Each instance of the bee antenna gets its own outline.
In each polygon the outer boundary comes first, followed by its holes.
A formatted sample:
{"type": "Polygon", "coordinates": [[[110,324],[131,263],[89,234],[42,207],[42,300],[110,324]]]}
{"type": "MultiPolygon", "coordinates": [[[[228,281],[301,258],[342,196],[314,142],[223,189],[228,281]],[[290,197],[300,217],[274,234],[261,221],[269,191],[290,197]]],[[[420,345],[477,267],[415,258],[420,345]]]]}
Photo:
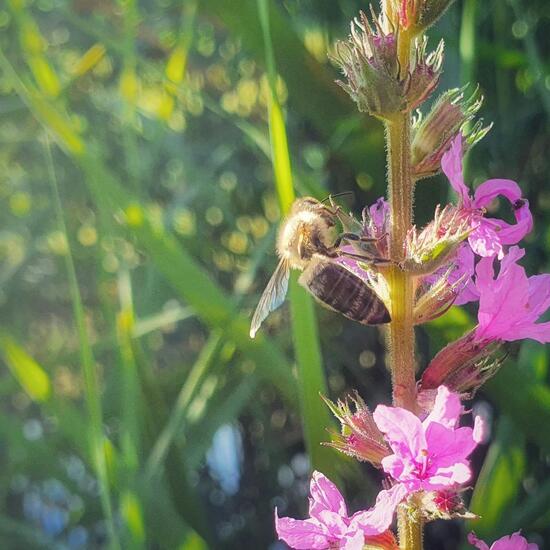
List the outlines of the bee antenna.
{"type": "Polygon", "coordinates": [[[352,191],[344,191],[346,192],[342,192],[335,194],[331,194],[329,195],[324,199],[320,202],[324,203],[334,198],[344,196],[354,196],[354,192],[352,191]]]}

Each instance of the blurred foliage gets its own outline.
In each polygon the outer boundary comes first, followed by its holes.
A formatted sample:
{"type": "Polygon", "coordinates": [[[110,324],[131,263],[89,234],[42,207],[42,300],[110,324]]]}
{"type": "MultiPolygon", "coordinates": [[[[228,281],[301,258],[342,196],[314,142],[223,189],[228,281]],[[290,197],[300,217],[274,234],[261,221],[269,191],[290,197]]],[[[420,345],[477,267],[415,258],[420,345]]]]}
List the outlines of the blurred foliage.
{"type": "MultiPolygon", "coordinates": [[[[305,512],[309,468],[300,413],[313,394],[325,381],[300,366],[298,380],[311,382],[297,389],[288,307],[273,313],[255,342],[248,338],[249,315],[275,265],[274,238],[279,209],[272,167],[268,106],[275,99],[283,108],[295,193],[318,196],[354,190],[346,205],[355,212],[385,193],[383,135],[381,125],[360,115],[333,81],[338,76],[325,55],[335,39],[346,35],[348,22],[366,3],[355,0],[291,0],[266,2],[276,71],[271,93],[265,67],[265,43],[256,0],[8,0],[0,4],[0,200],[4,213],[0,234],[0,304],[2,319],[0,330],[0,545],[6,549],[115,547],[132,548],[283,548],[274,540],[272,507],[294,516],[305,512]],[[56,187],[63,207],[56,218],[56,187]]],[[[432,43],[444,36],[448,48],[442,89],[478,81],[486,99],[482,114],[496,126],[469,156],[468,177],[474,184],[491,175],[519,180],[537,219],[525,262],[531,274],[549,270],[550,240],[550,134],[550,5],[544,0],[458,0],[432,34],[432,43]]],[[[543,346],[524,342],[473,405],[494,420],[493,442],[475,456],[478,467],[488,455],[473,500],[474,510],[485,517],[474,527],[488,540],[520,526],[533,542],[549,539],[550,394],[547,351],[543,346]]],[[[390,391],[381,332],[357,325],[316,307],[326,386],[333,399],[356,387],[370,405],[387,401],[390,391]]],[[[420,365],[451,337],[460,335],[472,321],[457,308],[418,334],[420,365]]],[[[380,479],[369,467],[352,468],[333,453],[332,459],[353,508],[371,501],[380,479]]],[[[441,177],[420,184],[416,203],[420,224],[450,195],[441,177]]],[[[427,548],[459,548],[461,524],[437,522],[428,528],[427,548]]],[[[323,433],[309,426],[308,444],[323,433]]],[[[315,330],[314,316],[307,314],[310,329],[315,330]]]]}

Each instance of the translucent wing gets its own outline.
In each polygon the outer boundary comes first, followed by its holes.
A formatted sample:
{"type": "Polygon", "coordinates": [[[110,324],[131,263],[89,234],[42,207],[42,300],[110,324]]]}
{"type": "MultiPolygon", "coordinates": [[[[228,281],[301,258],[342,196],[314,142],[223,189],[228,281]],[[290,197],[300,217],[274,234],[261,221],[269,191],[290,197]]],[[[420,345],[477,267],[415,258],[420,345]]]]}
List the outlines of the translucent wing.
{"type": "Polygon", "coordinates": [[[287,261],[282,259],[279,263],[276,269],[268,283],[261,297],[252,319],[250,331],[250,337],[254,338],[256,333],[264,320],[269,314],[280,306],[283,302],[287,293],[290,269],[287,261]]]}

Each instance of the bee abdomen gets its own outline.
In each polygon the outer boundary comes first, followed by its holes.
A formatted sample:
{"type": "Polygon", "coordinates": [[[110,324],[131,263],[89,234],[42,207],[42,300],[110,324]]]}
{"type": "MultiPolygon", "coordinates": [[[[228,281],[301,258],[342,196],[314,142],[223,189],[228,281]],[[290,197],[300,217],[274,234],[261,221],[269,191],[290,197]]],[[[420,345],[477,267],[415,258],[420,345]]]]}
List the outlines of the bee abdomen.
{"type": "Polygon", "coordinates": [[[326,261],[320,261],[308,266],[300,279],[301,284],[307,288],[321,303],[351,319],[365,325],[383,324],[392,321],[389,312],[385,305],[372,289],[359,277],[337,263],[326,261]]]}

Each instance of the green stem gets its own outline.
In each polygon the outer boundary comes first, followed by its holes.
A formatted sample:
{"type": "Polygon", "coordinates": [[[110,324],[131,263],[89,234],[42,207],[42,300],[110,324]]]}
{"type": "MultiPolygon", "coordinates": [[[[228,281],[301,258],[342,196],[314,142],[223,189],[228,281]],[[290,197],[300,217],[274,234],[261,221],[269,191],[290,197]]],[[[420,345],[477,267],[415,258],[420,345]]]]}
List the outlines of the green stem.
{"type": "MultiPolygon", "coordinates": [[[[397,265],[405,259],[404,242],[413,222],[414,181],[411,166],[411,118],[409,112],[395,114],[387,121],[388,185],[391,214],[390,257],[394,263],[389,271],[389,278],[392,320],[389,329],[389,353],[393,392],[393,405],[416,412],[415,343],[413,311],[414,301],[414,282],[412,276],[397,265]]],[[[414,519],[416,515],[414,508],[409,510],[400,510],[398,517],[398,527],[400,550],[422,550],[422,523],[414,519]]],[[[414,33],[404,30],[399,36],[398,55],[402,78],[409,70],[414,33]]]]}
{"type": "MultiPolygon", "coordinates": [[[[414,410],[416,406],[415,367],[415,346],[413,316],[413,281],[411,276],[394,264],[390,271],[391,307],[392,320],[389,331],[389,346],[394,405],[414,410]]],[[[389,183],[389,194],[391,213],[390,258],[397,263],[404,259],[404,243],[413,219],[413,180],[411,176],[410,145],[410,114],[398,114],[387,124],[389,183]]]]}
{"type": "Polygon", "coordinates": [[[400,546],[400,550],[421,550],[423,547],[423,524],[422,519],[413,518],[409,512],[409,511],[403,508],[398,511],[398,529],[400,546]]]}

